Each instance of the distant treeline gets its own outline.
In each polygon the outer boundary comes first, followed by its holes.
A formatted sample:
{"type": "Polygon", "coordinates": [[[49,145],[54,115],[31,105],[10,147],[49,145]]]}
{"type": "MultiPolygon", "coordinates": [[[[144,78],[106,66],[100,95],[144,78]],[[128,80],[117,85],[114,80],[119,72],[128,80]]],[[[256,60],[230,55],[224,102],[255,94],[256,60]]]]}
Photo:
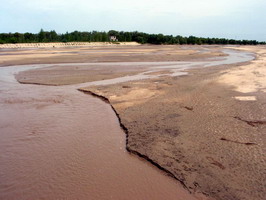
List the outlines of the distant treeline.
{"type": "Polygon", "coordinates": [[[239,40],[220,38],[207,38],[191,36],[187,37],[169,35],[157,34],[151,34],[140,32],[128,32],[118,31],[112,30],[108,32],[100,32],[96,31],[88,32],[82,32],[76,31],[69,33],[59,34],[54,31],[45,31],[42,29],[38,34],[30,33],[0,33],[0,44],[11,43],[26,43],[49,42],[110,42],[110,36],[115,36],[119,42],[136,42],[144,44],[148,43],[151,44],[199,44],[197,45],[206,44],[230,44],[249,45],[266,44],[265,42],[259,42],[255,40],[239,40]]]}

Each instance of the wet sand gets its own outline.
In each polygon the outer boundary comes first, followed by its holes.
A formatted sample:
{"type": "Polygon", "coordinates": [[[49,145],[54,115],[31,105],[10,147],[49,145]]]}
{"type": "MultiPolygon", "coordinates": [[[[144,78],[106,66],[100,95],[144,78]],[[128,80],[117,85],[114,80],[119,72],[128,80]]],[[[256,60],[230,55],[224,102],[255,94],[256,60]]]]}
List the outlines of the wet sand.
{"type": "Polygon", "coordinates": [[[44,48],[37,48],[29,49],[25,48],[17,49],[0,49],[1,60],[0,61],[0,66],[18,65],[29,64],[45,64],[68,63],[82,63],[113,62],[147,62],[170,61],[177,61],[194,60],[220,56],[224,55],[220,52],[215,50],[216,46],[207,48],[211,48],[214,50],[211,52],[205,50],[204,46],[196,48],[190,48],[190,46],[166,46],[142,45],[141,47],[138,45],[122,45],[120,46],[106,46],[84,47],[78,47],[44,48]]]}
{"type": "MultiPolygon", "coordinates": [[[[116,79],[117,84],[103,86],[101,83],[113,83],[99,80],[118,77],[123,67],[119,67],[113,71],[107,71],[106,76],[95,78],[96,75],[104,73],[107,68],[102,68],[97,72],[97,65],[93,69],[94,73],[92,81],[98,80],[99,86],[84,87],[87,85],[81,83],[89,81],[77,78],[73,81],[67,83],[65,78],[66,74],[80,74],[73,67],[66,71],[66,66],[56,66],[57,73],[53,73],[53,67],[47,66],[46,68],[23,72],[16,76],[20,82],[27,83],[59,85],[77,83],[69,88],[82,87],[83,91],[87,91],[93,94],[102,96],[105,101],[109,101],[117,113],[127,134],[127,150],[144,157],[166,171],[181,182],[190,192],[201,192],[216,199],[262,199],[265,195],[265,157],[264,153],[265,147],[265,96],[263,92],[263,79],[255,84],[258,90],[243,94],[242,92],[236,91],[236,85],[243,85],[237,82],[230,82],[232,76],[237,77],[242,75],[242,81],[248,74],[236,70],[243,70],[245,66],[252,66],[256,69],[258,60],[249,63],[201,68],[186,70],[178,69],[183,73],[189,75],[178,77],[167,76],[174,73],[168,63],[166,68],[151,72],[149,67],[141,65],[132,67],[124,66],[124,73],[131,75],[147,70],[153,75],[151,79],[121,83],[116,79]],[[256,101],[245,101],[252,97],[256,97],[256,101]],[[159,75],[162,70],[162,76],[155,77],[159,75]]],[[[129,62],[138,61],[182,61],[186,62],[203,61],[210,59],[214,61],[222,59],[225,54],[220,46],[210,47],[206,46],[196,47],[185,46],[185,50],[180,47],[158,46],[142,46],[135,52],[149,51],[138,55],[128,50],[115,55],[106,54],[110,49],[98,52],[97,56],[89,58],[85,61],[95,62],[94,57],[101,57],[101,61],[112,62],[116,61],[123,62],[128,57],[129,62]],[[175,52],[169,56],[166,52],[175,52]]],[[[249,47],[245,50],[256,52],[259,58],[264,58],[265,47],[249,47]]],[[[91,77],[91,66],[83,66],[84,73],[91,77]]],[[[262,76],[265,64],[261,62],[261,71],[253,74],[262,76]]],[[[50,59],[59,63],[62,55],[50,59]]],[[[18,63],[23,60],[16,61],[5,61],[5,64],[18,63]]],[[[26,63],[35,63],[34,59],[28,59],[26,63]]],[[[119,52],[119,48],[111,51],[119,52]]],[[[255,81],[250,77],[249,81],[255,81]]],[[[51,62],[46,59],[45,63],[51,62]]],[[[246,82],[247,86],[252,83],[246,82]]],[[[7,55],[6,60],[10,59],[7,55]]],[[[71,60],[71,56],[67,59],[71,60]]]]}
{"type": "Polygon", "coordinates": [[[250,63],[191,70],[188,76],[178,77],[161,77],[156,79],[123,83],[114,85],[83,88],[83,90],[105,97],[109,100],[121,119],[121,123],[127,128],[128,140],[127,146],[129,150],[140,155],[146,156],[176,177],[180,181],[191,191],[200,191],[217,199],[230,199],[235,200],[251,199],[262,200],[266,195],[265,176],[265,166],[266,162],[265,153],[266,110],[265,103],[266,98],[265,91],[265,47],[251,47],[246,49],[258,53],[257,60],[250,63]],[[250,97],[254,97],[255,101],[250,101],[250,97]]]}
{"type": "Polygon", "coordinates": [[[75,90],[64,87],[57,88],[44,86],[24,85],[19,85],[11,75],[4,75],[7,79],[3,81],[3,67],[1,71],[0,124],[1,133],[0,158],[0,199],[10,200],[15,199],[88,199],[96,200],[123,199],[154,199],[159,200],[165,198],[173,200],[177,199],[196,200],[204,199],[199,196],[197,198],[187,192],[182,186],[148,163],[129,154],[125,149],[125,136],[113,111],[108,104],[75,90]]]}
{"type": "Polygon", "coordinates": [[[15,80],[14,73],[28,69],[32,69],[40,66],[13,66],[0,68],[0,108],[0,129],[1,139],[0,152],[0,199],[104,199],[163,199],[202,200],[209,199],[200,194],[191,194],[178,182],[143,159],[128,153],[125,148],[126,144],[125,134],[119,125],[118,119],[110,106],[98,99],[79,92],[75,86],[50,87],[38,85],[20,84],[15,80]]]}

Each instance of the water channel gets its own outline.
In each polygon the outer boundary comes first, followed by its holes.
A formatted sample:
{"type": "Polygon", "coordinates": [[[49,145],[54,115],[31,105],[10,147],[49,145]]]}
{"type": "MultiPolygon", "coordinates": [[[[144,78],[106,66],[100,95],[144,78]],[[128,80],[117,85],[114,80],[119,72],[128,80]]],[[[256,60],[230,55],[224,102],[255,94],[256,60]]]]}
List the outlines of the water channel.
{"type": "MultiPolygon", "coordinates": [[[[190,195],[176,180],[169,177],[158,169],[142,159],[128,153],[125,149],[125,135],[119,124],[115,114],[109,105],[98,99],[78,91],[78,87],[86,86],[90,84],[106,84],[154,77],[142,73],[133,77],[124,77],[106,81],[66,86],[48,86],[19,84],[13,76],[20,71],[41,67],[47,67],[50,65],[33,65],[31,66],[13,66],[0,68],[0,181],[0,199],[78,199],[103,200],[112,199],[145,200],[149,199],[156,200],[166,199],[181,200],[203,199],[203,197],[190,195]]],[[[164,69],[171,69],[176,73],[193,66],[210,66],[215,62],[228,64],[228,59],[221,61],[206,61],[205,65],[201,63],[158,63],[154,65],[149,64],[148,72],[164,69]]],[[[234,52],[230,55],[234,62],[243,62],[253,59],[252,55],[234,52]]],[[[126,64],[135,67],[132,63],[126,64]]],[[[136,63],[142,66],[143,63],[136,63]]]]}

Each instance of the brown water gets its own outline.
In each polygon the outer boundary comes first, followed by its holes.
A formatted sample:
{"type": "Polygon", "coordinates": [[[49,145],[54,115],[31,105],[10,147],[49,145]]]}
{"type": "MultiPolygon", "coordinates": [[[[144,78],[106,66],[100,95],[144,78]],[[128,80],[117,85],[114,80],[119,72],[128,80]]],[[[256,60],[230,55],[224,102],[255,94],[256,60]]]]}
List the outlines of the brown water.
{"type": "Polygon", "coordinates": [[[173,199],[177,200],[194,199],[179,183],[148,163],[125,151],[125,134],[120,128],[116,117],[110,106],[98,99],[82,93],[68,87],[55,87],[31,85],[22,85],[17,83],[11,73],[24,69],[20,67],[0,68],[0,179],[0,199],[93,199],[113,199],[120,200],[124,199],[145,200],[173,199]]]}
{"type": "MultiPolygon", "coordinates": [[[[54,87],[50,86],[22,85],[16,82],[12,73],[33,68],[33,66],[0,67],[0,175],[0,199],[79,199],[102,200],[107,199],[126,200],[157,200],[166,199],[181,200],[204,199],[190,195],[177,181],[165,175],[164,173],[143,160],[126,152],[125,147],[125,134],[120,128],[118,120],[110,106],[98,99],[82,93],[75,89],[89,84],[54,87]]],[[[90,84],[110,84],[120,82],[154,77],[146,73],[162,69],[172,69],[175,75],[183,74],[184,69],[201,66],[210,66],[252,60],[252,55],[231,52],[227,59],[215,61],[187,63],[183,62],[146,63],[153,66],[147,72],[132,76],[96,82],[90,84]]],[[[120,63],[129,66],[144,65],[145,63],[120,63]]],[[[101,66],[109,65],[101,63],[101,66]]],[[[41,65],[45,67],[50,65],[41,65]]]]}

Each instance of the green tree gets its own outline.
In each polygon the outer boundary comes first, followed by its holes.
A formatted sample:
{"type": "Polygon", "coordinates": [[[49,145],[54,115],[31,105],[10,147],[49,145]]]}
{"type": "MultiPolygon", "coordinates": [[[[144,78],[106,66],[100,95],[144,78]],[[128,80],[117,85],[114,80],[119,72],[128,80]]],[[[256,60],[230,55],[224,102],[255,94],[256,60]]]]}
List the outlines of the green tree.
{"type": "Polygon", "coordinates": [[[45,33],[43,29],[41,29],[38,35],[38,40],[39,42],[43,42],[45,39],[45,33]]]}

